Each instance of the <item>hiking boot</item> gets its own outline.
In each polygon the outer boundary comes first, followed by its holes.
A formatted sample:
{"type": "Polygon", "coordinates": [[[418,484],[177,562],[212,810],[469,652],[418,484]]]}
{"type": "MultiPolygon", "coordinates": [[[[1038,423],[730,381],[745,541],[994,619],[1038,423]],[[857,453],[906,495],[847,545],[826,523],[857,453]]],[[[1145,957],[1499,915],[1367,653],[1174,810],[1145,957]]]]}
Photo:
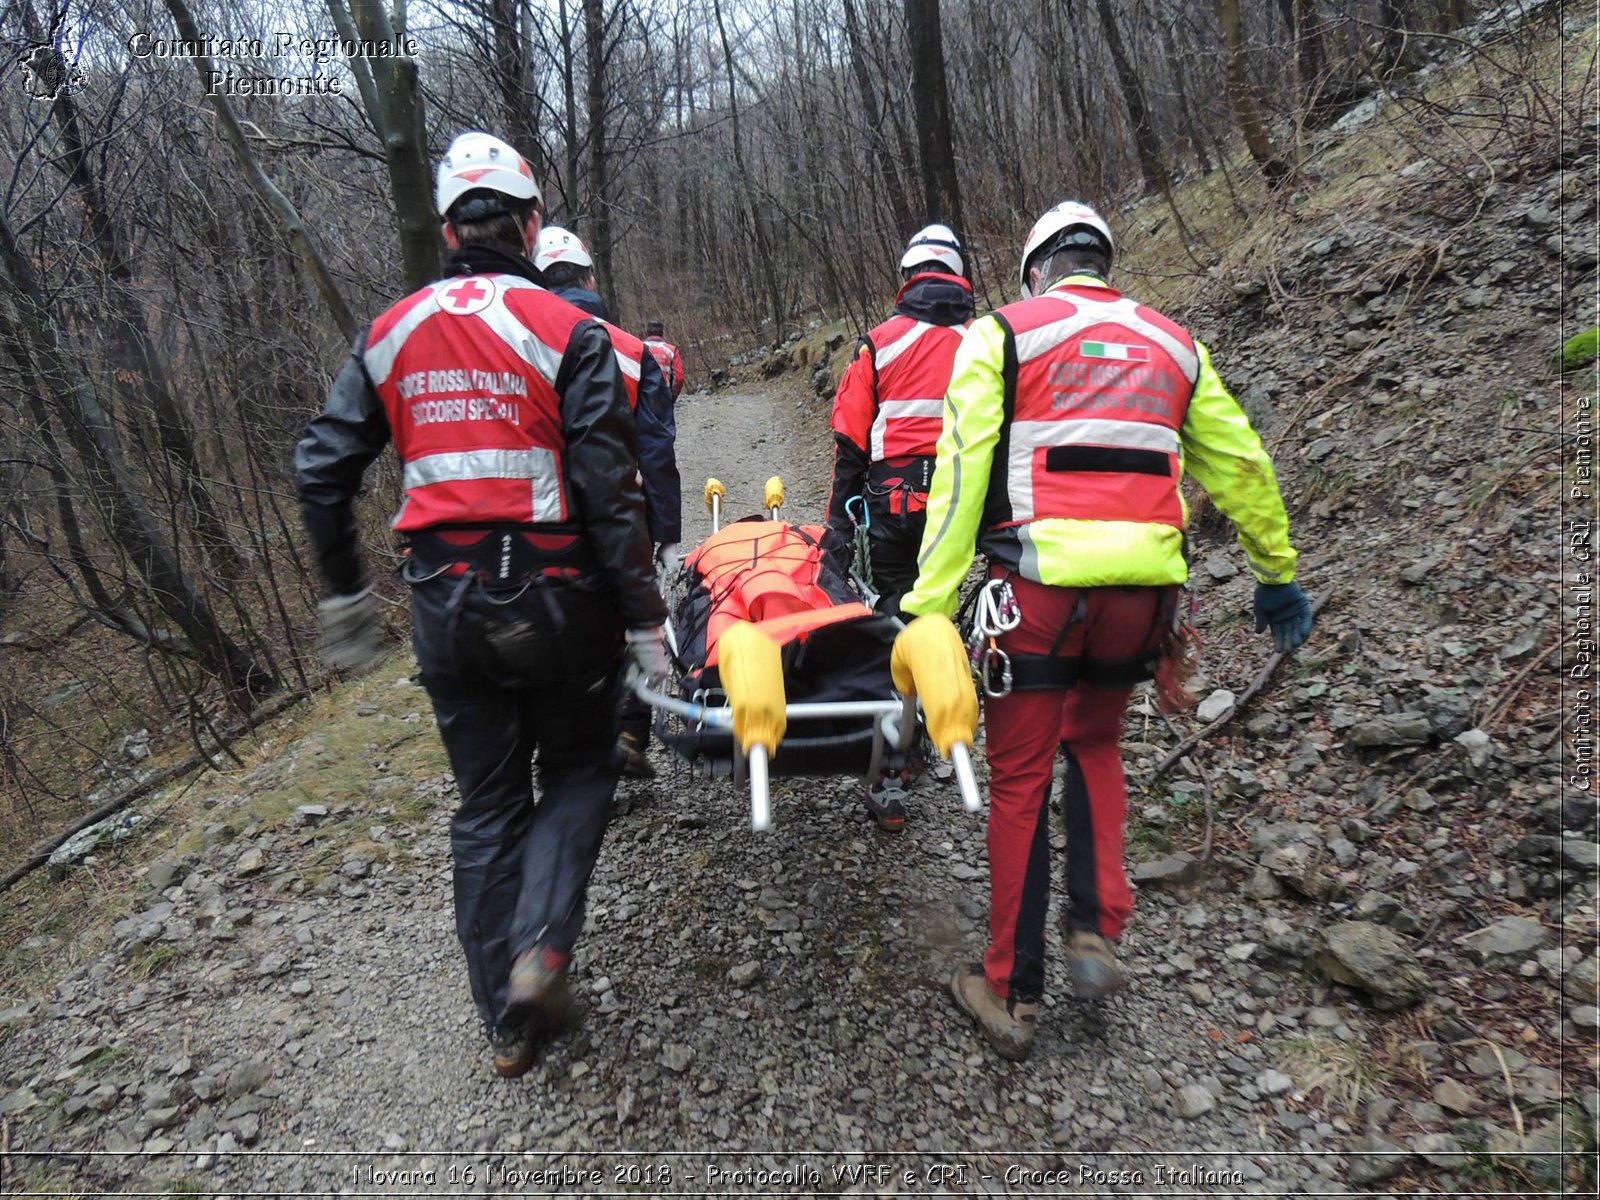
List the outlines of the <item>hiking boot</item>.
{"type": "Polygon", "coordinates": [[[951,980],[951,992],[959,1008],[975,1021],[979,1029],[995,1050],[1003,1057],[1013,1061],[1021,1061],[1027,1057],[1037,1021],[1038,1005],[1034,1003],[1014,1002],[998,996],[989,987],[981,965],[970,965],[957,969],[951,980]]]}
{"type": "Polygon", "coordinates": [[[1076,996],[1086,1000],[1100,1000],[1121,989],[1125,981],[1116,961],[1113,943],[1098,933],[1086,930],[1071,930],[1065,940],[1065,952],[1076,996]]]}
{"type": "Polygon", "coordinates": [[[564,1025],[570,1011],[571,997],[567,972],[570,955],[554,951],[542,945],[536,945],[518,957],[511,970],[506,1007],[500,1020],[503,1028],[528,1030],[531,1036],[558,1030],[564,1025]]]}
{"type": "Polygon", "coordinates": [[[894,833],[903,829],[906,817],[904,806],[905,790],[904,783],[900,776],[888,773],[867,788],[866,806],[880,828],[894,833]]]}
{"type": "Polygon", "coordinates": [[[503,1026],[489,1036],[495,1073],[502,1078],[512,1079],[521,1077],[530,1070],[536,1056],[537,1044],[531,1030],[525,1027],[515,1028],[503,1026]]]}
{"type": "Polygon", "coordinates": [[[644,779],[654,778],[658,772],[646,756],[643,743],[637,735],[625,731],[619,737],[617,745],[622,775],[627,778],[644,779]]]}

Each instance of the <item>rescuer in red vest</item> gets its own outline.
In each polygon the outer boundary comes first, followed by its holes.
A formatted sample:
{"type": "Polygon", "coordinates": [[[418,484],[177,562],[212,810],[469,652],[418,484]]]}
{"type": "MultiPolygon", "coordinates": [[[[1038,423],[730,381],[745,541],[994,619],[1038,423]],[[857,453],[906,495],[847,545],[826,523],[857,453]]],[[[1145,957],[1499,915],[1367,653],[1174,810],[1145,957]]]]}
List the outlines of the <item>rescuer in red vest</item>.
{"type": "MultiPolygon", "coordinates": [[[[654,351],[630,333],[610,323],[605,303],[599,293],[592,258],[579,237],[560,227],[546,226],[539,235],[534,261],[553,293],[603,322],[616,351],[634,409],[640,469],[649,533],[657,545],[656,558],[669,578],[676,575],[681,563],[681,482],[675,454],[674,393],[654,351]]],[[[650,779],[656,773],[646,754],[650,739],[652,710],[632,692],[625,690],[620,703],[620,727],[617,746],[623,776],[650,779]]]]}
{"type": "Polygon", "coordinates": [[[1189,470],[1235,526],[1256,578],[1256,628],[1271,628],[1277,650],[1293,650],[1312,632],[1311,607],[1293,578],[1297,559],[1272,463],[1199,342],[1171,320],[1113,289],[1108,282],[1115,247],[1110,229],[1094,209],[1068,201],[1041,216],[1027,239],[1021,262],[1022,300],[974,323],[961,346],[950,383],[915,587],[900,601],[906,615],[952,614],[977,546],[988,558],[998,646],[1010,659],[1001,679],[986,671],[986,744],[990,773],[990,941],[983,964],[957,970],[951,982],[956,1001],[1004,1057],[1026,1057],[1044,982],[1045,922],[1050,886],[1049,801],[1056,748],[1065,751],[1066,893],[1063,939],[1076,995],[1097,1000],[1123,985],[1113,948],[1132,909],[1123,860],[1126,795],[1119,743],[1122,717],[1134,683],[1149,678],[1173,628],[1179,588],[1187,579],[1181,474],[1189,470]]]}
{"type": "Polygon", "coordinates": [[[660,366],[663,374],[670,384],[674,401],[680,396],[685,382],[685,374],[681,356],[677,346],[665,340],[663,321],[659,318],[653,318],[647,322],[644,344],[660,366]]]}
{"type": "Polygon", "coordinates": [[[546,290],[528,257],[539,233],[541,197],[526,160],[501,139],[475,131],[457,136],[437,169],[436,199],[449,249],[444,278],[401,300],[362,334],[295,453],[301,506],[330,597],[319,605],[325,656],[336,666],[357,670],[372,663],[379,645],[377,607],[359,559],[352,503],[366,468],[392,439],[402,464],[403,503],[392,525],[410,542],[403,577],[412,585],[413,644],[461,796],[451,830],[456,922],[476,1006],[491,1040],[496,1073],[513,1078],[530,1069],[540,1037],[563,1020],[568,1006],[567,973],[617,779],[614,751],[618,683],[625,652],[653,679],[671,674],[637,471],[633,418],[619,362],[604,327],[546,290]]]}
{"type": "MultiPolygon", "coordinates": [[[[912,236],[901,258],[902,286],[896,297],[892,316],[862,337],[837,389],[832,416],[836,453],[833,483],[827,510],[829,554],[840,573],[849,572],[857,526],[865,528],[869,547],[869,585],[878,594],[877,609],[895,615],[900,597],[916,579],[917,551],[923,535],[927,497],[943,415],[944,398],[957,350],[974,313],[973,289],[965,277],[961,244],[950,227],[935,223],[912,236]]],[[[904,828],[904,778],[891,771],[869,786],[866,805],[881,828],[893,831],[904,828]]]]}

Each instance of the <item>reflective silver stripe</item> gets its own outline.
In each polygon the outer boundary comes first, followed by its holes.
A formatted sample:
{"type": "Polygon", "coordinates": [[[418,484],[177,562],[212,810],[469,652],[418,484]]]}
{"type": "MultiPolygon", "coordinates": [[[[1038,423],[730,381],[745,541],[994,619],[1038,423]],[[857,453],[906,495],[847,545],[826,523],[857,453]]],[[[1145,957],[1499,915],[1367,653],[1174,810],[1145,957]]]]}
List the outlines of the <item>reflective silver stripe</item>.
{"type": "Polygon", "coordinates": [[[1124,326],[1158,345],[1173,359],[1191,383],[1198,379],[1199,361],[1195,350],[1137,314],[1138,302],[1127,298],[1106,302],[1049,293],[1050,298],[1075,305],[1076,311],[1064,318],[1016,336],[1018,362],[1024,363],[1047,353],[1076,334],[1096,325],[1108,323],[1124,326]]]}
{"type": "Polygon", "coordinates": [[[1025,521],[1035,519],[1033,496],[1033,459],[1036,451],[1058,446],[1085,445],[1147,450],[1177,454],[1181,443],[1177,432],[1167,427],[1141,422],[1091,419],[1053,421],[1016,421],[1011,426],[1007,468],[1007,484],[1014,520],[1025,521]]]}
{"type": "Polygon", "coordinates": [[[895,400],[885,401],[880,405],[871,429],[870,444],[872,461],[881,461],[885,456],[885,446],[888,421],[906,418],[943,418],[944,402],[942,398],[928,399],[895,400]]]}
{"type": "Polygon", "coordinates": [[[624,375],[635,382],[639,380],[641,372],[641,361],[630,357],[621,349],[613,343],[613,349],[620,368],[624,375]]]}
{"type": "Polygon", "coordinates": [[[425,321],[439,312],[436,298],[440,283],[431,287],[432,296],[419,300],[377,343],[368,343],[363,356],[366,369],[375,386],[381,385],[389,376],[404,344],[411,334],[425,321]]]}
{"type": "MultiPolygon", "coordinates": [[[[489,280],[496,293],[487,308],[470,315],[478,318],[509,348],[553,385],[559,371],[564,349],[552,348],[541,341],[506,308],[503,297],[509,292],[539,288],[535,283],[512,276],[493,276],[489,280]]],[[[383,338],[366,348],[364,359],[367,370],[375,385],[381,385],[389,376],[406,341],[426,320],[440,313],[437,297],[441,290],[458,282],[454,277],[430,286],[431,298],[419,300],[383,338]]]]}
{"type": "Polygon", "coordinates": [[[928,331],[940,327],[924,322],[916,322],[907,332],[885,347],[875,350],[874,359],[876,368],[880,371],[888,366],[928,331]]]}
{"type": "Polygon", "coordinates": [[[472,315],[482,321],[505,345],[536,370],[553,387],[558,376],[565,347],[559,349],[548,346],[509,311],[504,302],[504,292],[538,288],[533,282],[513,277],[496,277],[497,293],[493,302],[483,310],[472,315]]]}
{"type": "Polygon", "coordinates": [[[531,503],[532,519],[536,522],[556,522],[562,519],[561,485],[556,454],[548,448],[535,447],[524,449],[483,449],[432,454],[408,461],[404,464],[402,485],[407,490],[448,482],[465,482],[488,479],[528,480],[532,487],[531,503]]]}

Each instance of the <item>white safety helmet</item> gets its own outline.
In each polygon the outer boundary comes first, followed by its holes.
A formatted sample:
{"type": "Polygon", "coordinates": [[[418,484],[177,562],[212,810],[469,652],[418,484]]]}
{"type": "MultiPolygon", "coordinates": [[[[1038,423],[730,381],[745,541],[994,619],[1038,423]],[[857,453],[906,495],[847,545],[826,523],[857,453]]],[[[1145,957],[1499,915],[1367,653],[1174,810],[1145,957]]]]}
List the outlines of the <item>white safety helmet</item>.
{"type": "Polygon", "coordinates": [[[1030,261],[1039,250],[1064,240],[1090,247],[1103,249],[1109,263],[1114,256],[1115,244],[1110,228],[1103,218],[1091,207],[1078,201],[1064,201],[1051,208],[1036,221],[1027,238],[1021,259],[1020,274],[1021,293],[1025,299],[1033,295],[1028,278],[1030,261]],[[1075,233],[1075,237],[1066,240],[1066,235],[1075,233]]]}
{"type": "Polygon", "coordinates": [[[917,232],[908,242],[900,263],[901,271],[929,262],[937,262],[951,273],[957,275],[963,274],[963,262],[960,242],[953,230],[942,224],[932,224],[917,232]]]}
{"type": "Polygon", "coordinates": [[[529,164],[511,145],[485,132],[472,131],[460,134],[454,140],[439,163],[436,176],[436,208],[441,215],[448,216],[453,205],[467,192],[482,190],[497,193],[525,202],[542,203],[542,196],[529,164]]]}
{"type": "Polygon", "coordinates": [[[536,268],[542,272],[558,264],[569,264],[584,268],[593,268],[593,261],[581,239],[569,230],[556,226],[546,226],[539,232],[534,261],[536,268]]]}

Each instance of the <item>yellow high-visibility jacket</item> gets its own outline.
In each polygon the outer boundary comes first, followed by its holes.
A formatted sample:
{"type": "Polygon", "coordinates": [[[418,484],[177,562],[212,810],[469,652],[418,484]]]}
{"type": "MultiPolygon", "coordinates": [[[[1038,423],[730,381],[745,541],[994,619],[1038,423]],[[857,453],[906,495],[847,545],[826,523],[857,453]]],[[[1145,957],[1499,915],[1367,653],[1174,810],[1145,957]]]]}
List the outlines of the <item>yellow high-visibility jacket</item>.
{"type": "MultiPolygon", "coordinates": [[[[906,614],[955,613],[960,589],[978,548],[1032,580],[1056,586],[1169,585],[1187,581],[1182,530],[1169,524],[1109,520],[1041,519],[1027,524],[1028,553],[1017,556],[1014,536],[1003,539],[982,527],[994,453],[1005,416],[1005,328],[991,315],[972,324],[959,350],[946,398],[916,583],[899,604],[906,614]]],[[[1272,464],[1249,420],[1216,373],[1205,345],[1195,341],[1200,370],[1181,430],[1180,470],[1190,471],[1233,525],[1258,580],[1279,585],[1293,580],[1297,554],[1289,539],[1288,519],[1272,464]]],[[[1092,276],[1072,276],[1054,286],[1104,287],[1092,276]]]]}

